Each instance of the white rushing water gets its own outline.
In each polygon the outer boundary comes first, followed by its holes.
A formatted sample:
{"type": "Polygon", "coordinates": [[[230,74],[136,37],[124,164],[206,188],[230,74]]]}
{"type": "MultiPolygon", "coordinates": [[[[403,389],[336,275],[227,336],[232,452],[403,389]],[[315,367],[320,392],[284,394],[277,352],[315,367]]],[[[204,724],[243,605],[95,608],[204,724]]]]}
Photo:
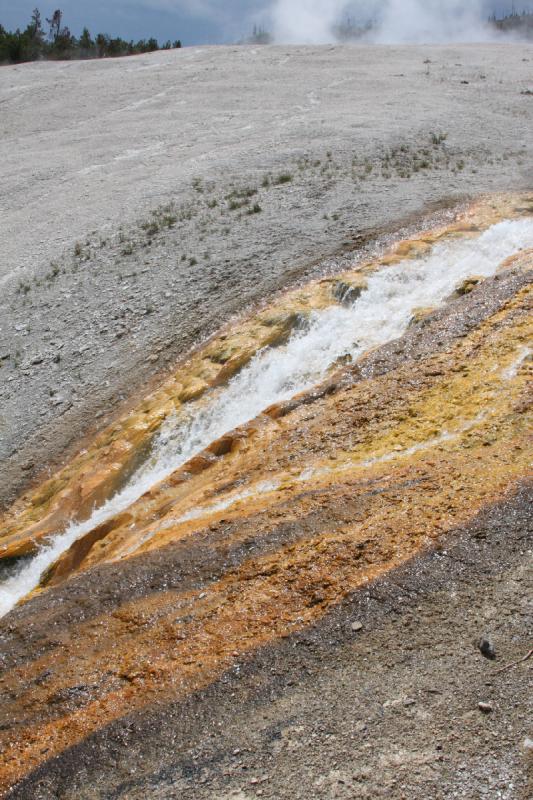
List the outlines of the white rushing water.
{"type": "Polygon", "coordinates": [[[200,403],[190,405],[188,419],[180,416],[166,423],[157,440],[150,458],[121,491],[94,512],[89,519],[81,523],[71,523],[65,531],[60,531],[35,557],[25,562],[0,584],[0,615],[5,614],[38,584],[41,575],[72,543],[101,523],[127,508],[149,489],[225,433],[253,418],[270,405],[287,399],[319,382],[338,359],[348,355],[356,358],[369,349],[401,336],[409,324],[414,308],[441,305],[460,281],[472,275],[491,276],[505,259],[524,248],[533,247],[533,219],[500,222],[475,238],[449,239],[436,244],[428,255],[419,259],[407,259],[394,266],[384,268],[369,277],[367,290],[349,307],[337,305],[313,313],[305,329],[295,332],[285,346],[265,349],[256,355],[248,365],[223,388],[215,391],[200,403]]]}

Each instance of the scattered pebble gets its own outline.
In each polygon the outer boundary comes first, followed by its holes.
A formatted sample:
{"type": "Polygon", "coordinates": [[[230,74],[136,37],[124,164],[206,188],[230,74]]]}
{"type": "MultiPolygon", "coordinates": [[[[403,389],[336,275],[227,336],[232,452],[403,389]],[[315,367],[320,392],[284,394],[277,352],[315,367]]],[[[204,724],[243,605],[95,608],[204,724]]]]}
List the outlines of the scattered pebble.
{"type": "Polygon", "coordinates": [[[496,654],[495,649],[492,642],[490,638],[484,636],[479,639],[478,643],[478,647],[482,655],[488,659],[493,660],[496,658],[496,654]]]}
{"type": "Polygon", "coordinates": [[[478,702],[478,707],[481,712],[485,714],[491,713],[493,711],[493,707],[491,703],[485,702],[478,702]]]}
{"type": "Polygon", "coordinates": [[[363,629],[363,625],[360,621],[356,621],[352,623],[351,628],[352,632],[357,632],[363,629]]]}

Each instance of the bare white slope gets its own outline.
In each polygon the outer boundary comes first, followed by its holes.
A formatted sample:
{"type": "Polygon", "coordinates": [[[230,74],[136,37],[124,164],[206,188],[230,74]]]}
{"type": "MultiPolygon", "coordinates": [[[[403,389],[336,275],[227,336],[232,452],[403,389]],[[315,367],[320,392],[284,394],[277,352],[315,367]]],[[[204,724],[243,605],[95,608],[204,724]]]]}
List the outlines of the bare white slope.
{"type": "Polygon", "coordinates": [[[526,45],[431,47],[275,47],[191,48],[116,60],[30,64],[0,69],[0,247],[3,255],[0,271],[3,275],[42,258],[52,257],[60,245],[83,237],[88,230],[135,216],[141,206],[150,206],[167,196],[188,191],[191,177],[267,167],[294,151],[318,151],[325,144],[334,151],[355,146],[362,150],[403,135],[411,137],[423,127],[448,131],[450,144],[487,145],[496,153],[531,145],[531,99],[519,94],[532,81],[533,47],[526,45]]]}

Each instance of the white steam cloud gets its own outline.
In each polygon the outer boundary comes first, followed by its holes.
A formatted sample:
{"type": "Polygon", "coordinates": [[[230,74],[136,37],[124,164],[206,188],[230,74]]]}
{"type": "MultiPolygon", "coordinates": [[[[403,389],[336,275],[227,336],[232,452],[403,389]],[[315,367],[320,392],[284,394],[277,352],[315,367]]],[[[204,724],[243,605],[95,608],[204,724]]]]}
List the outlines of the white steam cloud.
{"type": "Polygon", "coordinates": [[[277,43],[326,43],[335,41],[335,25],[348,15],[362,24],[371,19],[374,26],[366,36],[367,40],[380,43],[417,43],[480,42],[496,38],[495,32],[487,23],[488,16],[494,5],[489,0],[409,0],[317,0],[275,0],[270,10],[273,37],[277,43]]]}
{"type": "Polygon", "coordinates": [[[472,0],[466,3],[462,0],[389,0],[385,5],[384,12],[379,21],[375,40],[386,43],[430,43],[483,41],[494,37],[489,30],[483,3],[472,0]]]}
{"type": "Polygon", "coordinates": [[[273,37],[276,42],[287,44],[317,44],[326,43],[334,40],[333,29],[334,25],[345,10],[347,4],[345,0],[277,0],[272,10],[273,28],[273,37]]]}

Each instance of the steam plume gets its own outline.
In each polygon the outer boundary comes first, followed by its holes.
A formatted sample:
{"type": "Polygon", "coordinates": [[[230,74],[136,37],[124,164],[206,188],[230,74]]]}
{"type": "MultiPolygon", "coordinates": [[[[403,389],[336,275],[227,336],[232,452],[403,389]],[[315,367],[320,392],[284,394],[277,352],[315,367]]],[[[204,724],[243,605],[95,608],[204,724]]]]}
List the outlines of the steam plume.
{"type": "Polygon", "coordinates": [[[491,37],[483,10],[484,4],[479,0],[471,0],[467,4],[462,0],[403,0],[388,0],[378,26],[376,40],[386,43],[429,43],[485,41],[491,37]]]}
{"type": "Polygon", "coordinates": [[[361,22],[373,20],[374,24],[366,39],[382,43],[429,43],[486,41],[495,38],[495,33],[487,24],[488,16],[495,4],[489,0],[400,0],[276,0],[271,7],[272,28],[275,41],[282,43],[325,43],[335,41],[334,26],[347,14],[361,22]]]}
{"type": "Polygon", "coordinates": [[[329,42],[334,40],[333,27],[335,23],[346,8],[346,0],[277,0],[274,5],[272,13],[273,19],[273,33],[275,41],[282,43],[293,44],[301,43],[306,44],[317,44],[329,42]]]}

